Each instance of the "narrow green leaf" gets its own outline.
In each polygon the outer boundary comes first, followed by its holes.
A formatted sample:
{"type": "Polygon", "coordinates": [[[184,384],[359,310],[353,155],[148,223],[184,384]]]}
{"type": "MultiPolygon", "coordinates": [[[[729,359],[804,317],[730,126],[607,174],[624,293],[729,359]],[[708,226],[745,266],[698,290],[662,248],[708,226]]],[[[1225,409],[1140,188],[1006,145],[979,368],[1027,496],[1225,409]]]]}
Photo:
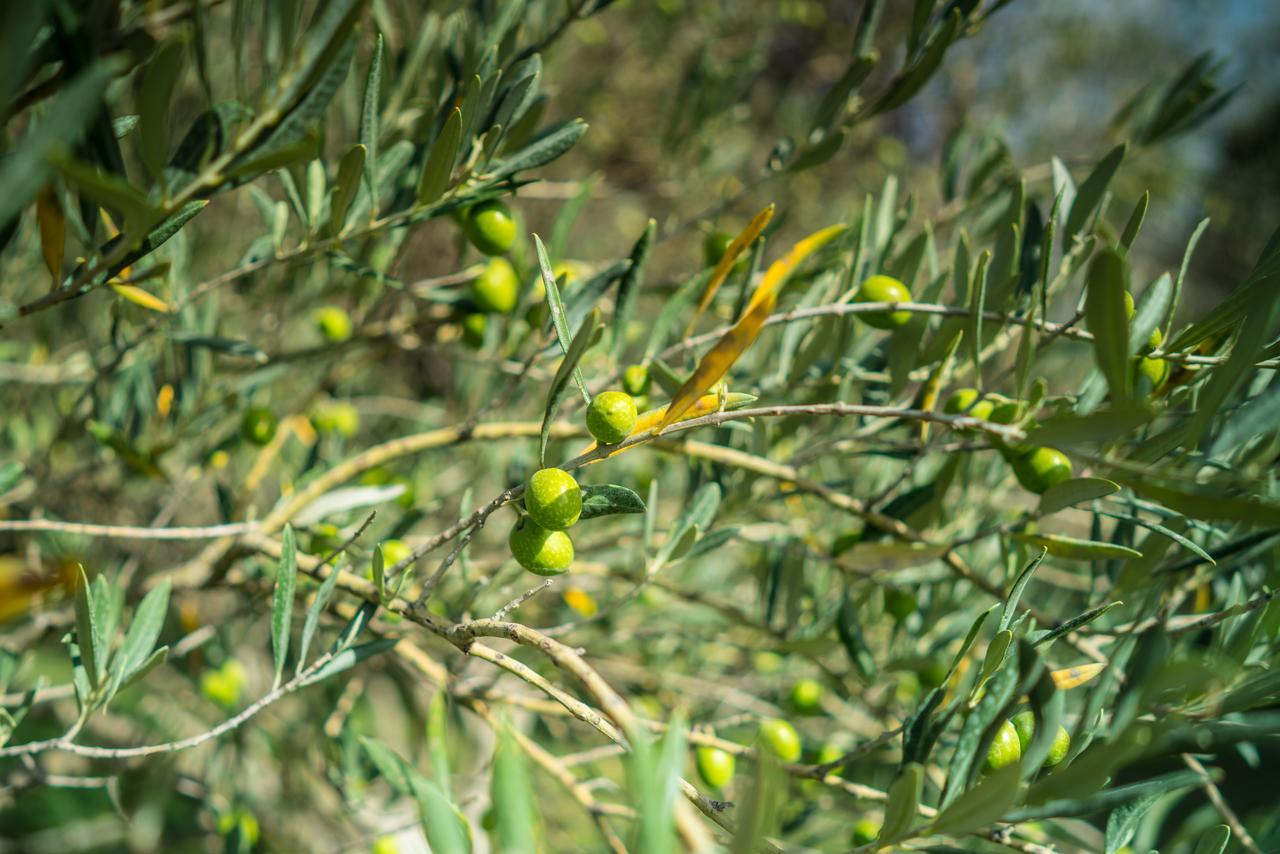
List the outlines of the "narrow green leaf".
{"type": "Polygon", "coordinates": [[[1134,208],[1120,238],[1120,245],[1127,250],[1131,247],[1143,223],[1150,200],[1150,191],[1145,191],[1134,208]]]}
{"type": "Polygon", "coordinates": [[[327,575],[317,591],[306,616],[298,650],[295,675],[303,670],[306,664],[306,658],[315,633],[318,627],[320,616],[325,610],[335,588],[339,572],[336,566],[330,566],[327,575]]]}
{"type": "Polygon", "coordinates": [[[1100,204],[1105,193],[1127,150],[1127,144],[1121,144],[1112,149],[1099,163],[1080,186],[1070,207],[1063,233],[1063,246],[1070,247],[1075,237],[1085,226],[1100,204]]]}
{"type": "Polygon", "coordinates": [[[382,551],[381,545],[377,545],[374,550],[371,562],[371,571],[376,590],[378,591],[379,602],[385,605],[387,601],[387,593],[385,573],[384,557],[382,551]]]}
{"type": "Polygon", "coordinates": [[[1141,557],[1142,553],[1133,549],[1109,543],[1074,538],[1055,534],[1033,535],[1014,533],[1014,539],[1047,549],[1049,554],[1059,557],[1080,560],[1114,560],[1141,557]]]}
{"type": "Polygon", "coordinates": [[[121,70],[121,60],[113,58],[95,63],[70,80],[42,116],[18,143],[11,147],[6,157],[0,159],[0,186],[5,190],[0,196],[0,233],[33,200],[50,175],[49,157],[53,154],[70,152],[100,114],[98,106],[107,86],[121,70]]]}
{"type": "Polygon", "coordinates": [[[1039,515],[1048,515],[1077,504],[1111,495],[1119,490],[1119,485],[1107,479],[1094,477],[1073,478],[1054,484],[1042,494],[1038,508],[1039,515]]]}
{"type": "Polygon", "coordinates": [[[1016,762],[998,770],[982,779],[977,785],[960,796],[934,819],[929,828],[930,834],[945,834],[956,835],[979,830],[995,822],[1015,802],[1020,784],[1020,766],[1016,762]]]}
{"type": "Polygon", "coordinates": [[[1126,277],[1124,258],[1113,250],[1105,249],[1096,255],[1090,265],[1085,306],[1085,315],[1089,330],[1094,336],[1093,344],[1096,361],[1106,379],[1113,401],[1125,403],[1131,396],[1131,373],[1129,355],[1129,329],[1125,303],[1126,277]]]}
{"type": "Polygon", "coordinates": [[[953,8],[946,21],[929,41],[919,59],[896,76],[871,110],[872,115],[880,114],[906,103],[927,83],[938,69],[947,50],[958,37],[961,16],[959,10],[953,8]]]}
{"type": "Polygon", "coordinates": [[[1135,515],[1128,515],[1104,511],[1099,511],[1102,515],[1125,520],[1144,528],[1158,533],[1172,540],[1197,555],[1205,561],[1211,564],[1216,564],[1215,559],[1199,545],[1177,531],[1165,526],[1142,518],[1135,515]]]}
{"type": "Polygon", "coordinates": [[[162,175],[167,158],[171,93],[180,76],[184,50],[184,41],[175,38],[167,41],[158,48],[144,72],[138,98],[138,105],[140,129],[138,139],[139,154],[152,177],[158,180],[162,175]]]}
{"type": "Polygon", "coordinates": [[[1165,272],[1144,292],[1141,302],[1137,306],[1131,325],[1129,341],[1129,352],[1132,356],[1147,349],[1150,337],[1160,326],[1171,304],[1173,286],[1171,277],[1165,272]]]}
{"type": "Polygon", "coordinates": [[[499,854],[531,854],[536,851],[537,811],[532,784],[523,752],[512,732],[504,727],[499,734],[493,761],[491,795],[496,821],[496,832],[491,839],[493,850],[499,854]]]}
{"type": "Polygon", "coordinates": [[[901,771],[890,787],[882,825],[877,841],[882,847],[910,836],[916,816],[925,776],[923,766],[918,763],[909,763],[901,771]]]}
{"type": "Polygon", "coordinates": [[[1115,854],[1120,849],[1128,845],[1140,825],[1143,818],[1159,799],[1160,795],[1156,794],[1133,800],[1118,807],[1109,814],[1107,821],[1104,842],[1104,854],[1115,854]]]}
{"type": "MultiPolygon", "coordinates": [[[[554,329],[561,348],[568,355],[572,342],[564,305],[544,246],[538,235],[533,234],[541,273],[546,291],[546,295],[554,329]]],[[[575,367],[572,374],[585,402],[589,403],[591,398],[580,370],[575,367]]]]}
{"type": "Polygon", "coordinates": [[[448,185],[461,141],[463,120],[461,110],[456,106],[451,112],[440,133],[432,146],[419,180],[416,191],[416,203],[420,206],[429,205],[441,197],[448,185]]]}
{"type": "Polygon", "coordinates": [[[998,631],[1003,632],[1012,625],[1017,613],[1017,605],[1026,586],[1046,555],[1046,551],[1042,549],[1040,553],[1024,568],[1017,578],[1004,604],[999,624],[998,631]]]}
{"type": "Polygon", "coordinates": [[[447,722],[447,693],[438,689],[433,695],[428,706],[426,725],[427,746],[435,779],[444,793],[451,798],[451,778],[449,754],[449,736],[447,722]]]}
{"type": "MultiPolygon", "coordinates": [[[[1162,324],[1167,342],[1170,336],[1172,322],[1180,304],[1181,293],[1190,262],[1196,246],[1210,223],[1210,219],[1206,218],[1199,222],[1188,240],[1174,285],[1173,293],[1168,310],[1162,324]]],[[[1184,342],[1172,342],[1182,347],[1184,342]]]]}
{"type": "Polygon", "coordinates": [[[998,671],[1004,662],[1006,654],[1013,640],[1013,633],[1007,629],[1001,629],[993,638],[989,645],[985,655],[979,681],[979,685],[988,679],[998,671]]]}
{"type": "Polygon", "coordinates": [[[358,646],[349,646],[339,652],[307,678],[303,684],[309,686],[345,672],[366,659],[389,650],[398,643],[398,638],[381,638],[358,646]]]}
{"type": "Polygon", "coordinates": [[[626,344],[626,330],[630,320],[634,300],[642,285],[644,266],[651,248],[656,229],[656,221],[650,218],[644,231],[633,246],[629,257],[630,265],[619,280],[612,326],[615,358],[620,357],[626,344]]]}
{"type": "Polygon", "coordinates": [[[468,854],[472,850],[470,826],[444,790],[433,781],[425,777],[382,743],[361,735],[360,742],[380,774],[396,792],[412,797],[417,801],[427,841],[432,851],[438,854],[468,854]]]}
{"type": "Polygon", "coordinates": [[[119,687],[122,690],[131,686],[142,680],[152,671],[166,660],[169,652],[167,644],[156,649],[140,664],[125,676],[119,687]]]}
{"type": "Polygon", "coordinates": [[[291,526],[286,525],[282,535],[282,548],[275,579],[272,614],[272,647],[275,673],[273,685],[277,688],[280,684],[289,647],[292,619],[293,601],[297,575],[295,537],[291,526]]]}
{"type": "Polygon", "coordinates": [[[489,177],[493,181],[498,181],[517,174],[546,164],[558,158],[572,148],[587,129],[588,125],[580,119],[574,119],[551,130],[536,139],[520,151],[495,165],[489,177]]]}
{"type": "Polygon", "coordinates": [[[973,361],[976,379],[980,386],[982,378],[981,365],[983,318],[985,312],[988,278],[988,265],[992,256],[989,251],[985,250],[980,254],[972,280],[970,311],[969,347],[973,361]]]}
{"type": "Polygon", "coordinates": [[[371,200],[370,210],[372,218],[377,216],[378,162],[378,138],[380,134],[379,109],[379,101],[381,85],[383,47],[384,43],[382,33],[378,34],[365,83],[360,124],[360,142],[368,152],[364,162],[364,176],[368,193],[371,200]]]}
{"type": "Polygon", "coordinates": [[[1041,634],[1032,641],[1032,646],[1039,646],[1049,643],[1078,629],[1098,619],[1111,610],[1124,604],[1120,601],[1114,601],[1091,609],[1066,621],[1060,625],[1041,634]]]}
{"type": "Polygon", "coordinates": [[[1280,525],[1280,505],[1249,496],[1234,495],[1210,486],[1191,489],[1160,485],[1128,478],[1122,475],[1115,475],[1117,479],[1131,487],[1139,494],[1191,518],[1209,521],[1229,521],[1271,526],[1280,525]]]}
{"type": "Polygon", "coordinates": [[[332,235],[337,236],[343,231],[349,208],[358,190],[367,157],[367,152],[363,144],[354,144],[342,157],[335,182],[331,191],[329,228],[332,235]]]}
{"type": "Polygon", "coordinates": [[[540,465],[544,465],[551,424],[555,417],[571,376],[578,372],[578,364],[583,356],[601,337],[603,326],[598,309],[593,309],[590,315],[585,319],[575,335],[552,381],[545,406],[539,441],[539,457],[540,465]]]}
{"type": "Polygon", "coordinates": [[[165,580],[146,595],[135,611],[115,663],[115,670],[120,678],[127,680],[151,657],[164,624],[168,606],[171,586],[169,581],[165,580]]]}
{"type": "Polygon", "coordinates": [[[1192,854],[1223,854],[1231,838],[1231,828],[1224,824],[1215,827],[1200,837],[1192,854]]]}
{"type": "Polygon", "coordinates": [[[106,651],[95,645],[99,630],[96,624],[99,617],[95,610],[89,581],[82,566],[80,566],[75,593],[75,614],[76,636],[81,658],[90,686],[96,688],[99,682],[102,662],[98,661],[100,654],[105,655],[106,651]]]}
{"type": "Polygon", "coordinates": [[[588,485],[582,487],[582,509],[580,521],[608,515],[621,514],[646,513],[647,508],[644,502],[637,493],[626,487],[614,484],[588,485]]]}

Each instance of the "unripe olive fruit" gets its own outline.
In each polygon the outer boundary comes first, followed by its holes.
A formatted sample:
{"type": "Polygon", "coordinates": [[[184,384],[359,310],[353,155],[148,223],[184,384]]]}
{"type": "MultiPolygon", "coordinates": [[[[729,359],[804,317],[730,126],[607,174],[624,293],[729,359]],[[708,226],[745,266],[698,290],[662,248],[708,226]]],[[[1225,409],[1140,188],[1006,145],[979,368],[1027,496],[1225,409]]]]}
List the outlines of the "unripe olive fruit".
{"type": "Polygon", "coordinates": [[[1137,372],[1138,378],[1149,383],[1151,390],[1160,388],[1169,374],[1169,364],[1162,359],[1142,358],[1137,361],[1137,372]]]}
{"type": "Polygon", "coordinates": [[[481,312],[472,312],[464,316],[460,324],[463,344],[472,349],[479,349],[484,345],[487,326],[487,315],[481,312]]]}
{"type": "Polygon", "coordinates": [[[758,735],[759,742],[763,748],[776,757],[784,762],[795,762],[800,758],[802,751],[802,745],[800,737],[795,729],[789,722],[779,719],[766,719],[760,723],[758,735]]]}
{"type": "Polygon", "coordinates": [[[733,779],[736,762],[734,755],[722,749],[711,747],[699,747],[696,752],[696,765],[699,776],[709,787],[719,790],[725,789],[733,779]]]}
{"type": "Polygon", "coordinates": [[[757,673],[764,675],[769,675],[780,672],[786,663],[783,657],[776,653],[769,650],[761,650],[754,653],[753,658],[753,666],[757,673]]]}
{"type": "MultiPolygon", "coordinates": [[[[891,277],[883,275],[873,275],[863,282],[855,296],[855,302],[910,302],[911,295],[907,287],[901,282],[891,277]]],[[[891,329],[905,325],[911,318],[911,311],[901,309],[896,311],[863,313],[857,316],[867,324],[880,329],[891,329]]]]}
{"type": "Polygon", "coordinates": [[[575,524],[581,515],[582,505],[581,489],[571,474],[559,468],[544,468],[534,473],[528,482],[524,496],[524,506],[532,520],[539,526],[549,531],[563,531],[575,524]]]}
{"type": "MultiPolygon", "coordinates": [[[[826,765],[835,762],[843,757],[847,751],[837,744],[830,742],[826,742],[819,750],[815,758],[815,764],[820,765],[826,765]]],[[[835,773],[839,771],[839,767],[835,767],[830,773],[835,773]]]]}
{"type": "Polygon", "coordinates": [[[927,689],[939,687],[946,681],[948,674],[948,666],[939,660],[932,660],[917,668],[917,676],[921,685],[927,689]]]}
{"type": "Polygon", "coordinates": [[[855,847],[860,846],[867,845],[875,841],[880,834],[881,824],[871,819],[862,819],[855,823],[851,839],[852,843],[855,847]]]}
{"type": "Polygon", "coordinates": [[[991,773],[1018,761],[1021,757],[1021,747],[1017,730],[1011,722],[1006,720],[1000,726],[986,756],[983,767],[983,773],[991,773]]]}
{"type": "Polygon", "coordinates": [[[822,709],[821,702],[824,692],[823,687],[817,680],[806,678],[795,681],[792,686],[790,694],[790,702],[793,709],[798,713],[807,715],[820,713],[822,709]]]}
{"type": "Polygon", "coordinates": [[[232,659],[225,662],[219,669],[207,671],[201,676],[201,690],[206,697],[224,708],[230,709],[238,706],[245,686],[246,675],[243,666],[237,661],[232,659]]]}
{"type": "Polygon", "coordinates": [[[375,840],[371,849],[371,854],[399,854],[399,847],[394,836],[390,835],[386,835],[380,837],[375,840]]]}
{"type": "Polygon", "coordinates": [[[917,610],[918,601],[914,593],[898,588],[884,588],[884,603],[885,611],[897,622],[902,622],[917,610]]]}
{"type": "Polygon", "coordinates": [[[476,249],[487,255],[501,255],[510,249],[516,237],[516,223],[509,210],[503,203],[495,199],[479,203],[468,210],[464,216],[463,227],[465,234],[476,249]]]}
{"type": "Polygon", "coordinates": [[[637,419],[637,412],[634,399],[623,391],[605,391],[595,396],[587,408],[586,417],[586,424],[591,434],[600,444],[615,444],[621,442],[631,434],[637,419]]]}
{"type": "Polygon", "coordinates": [[[651,385],[651,379],[648,368],[641,364],[627,366],[622,375],[622,384],[625,391],[632,396],[641,396],[647,394],[651,385]]]}
{"type": "Polygon", "coordinates": [[[327,340],[335,343],[345,341],[350,338],[352,331],[352,324],[349,314],[342,307],[330,305],[317,309],[313,316],[315,326],[327,340]]]}
{"type": "Polygon", "coordinates": [[[549,576],[561,574],[571,566],[574,556],[573,544],[568,535],[561,531],[548,531],[529,519],[523,519],[512,528],[508,541],[509,548],[513,556],[522,567],[538,575],[549,576]]]}
{"type": "Polygon", "coordinates": [[[1040,495],[1055,484],[1068,479],[1072,476],[1072,467],[1069,459],[1058,450],[1046,447],[1037,447],[1024,456],[1012,460],[1011,466],[1020,484],[1029,491],[1040,495]]]}
{"type": "Polygon", "coordinates": [[[517,275],[510,262],[503,258],[492,258],[478,277],[472,281],[470,286],[472,298],[477,308],[482,312],[506,314],[515,308],[518,297],[519,283],[517,275]]]}
{"type": "Polygon", "coordinates": [[[275,415],[268,409],[264,407],[251,407],[244,412],[241,421],[241,435],[246,441],[259,446],[267,445],[275,435],[277,430],[277,420],[275,415]]]}
{"type": "Polygon", "coordinates": [[[255,815],[247,809],[241,807],[218,815],[217,826],[218,833],[225,836],[238,829],[242,840],[250,847],[256,845],[260,837],[260,827],[255,815]]]}
{"type": "MultiPolygon", "coordinates": [[[[1019,740],[1020,752],[1025,753],[1031,741],[1035,731],[1035,719],[1032,711],[1024,711],[1015,715],[1011,720],[1019,740]]],[[[1059,726],[1058,730],[1049,752],[1043,763],[1043,767],[1051,767],[1057,765],[1065,759],[1070,746],[1070,737],[1065,727],[1059,726]]]]}
{"type": "Polygon", "coordinates": [[[358,433],[360,422],[359,413],[355,406],[347,402],[336,401],[323,406],[312,418],[313,425],[320,433],[335,433],[346,438],[354,437],[358,433]]]}
{"type": "Polygon", "coordinates": [[[976,388],[967,387],[958,389],[951,394],[944,403],[943,411],[947,414],[957,415],[966,413],[979,401],[980,393],[976,388]]]}

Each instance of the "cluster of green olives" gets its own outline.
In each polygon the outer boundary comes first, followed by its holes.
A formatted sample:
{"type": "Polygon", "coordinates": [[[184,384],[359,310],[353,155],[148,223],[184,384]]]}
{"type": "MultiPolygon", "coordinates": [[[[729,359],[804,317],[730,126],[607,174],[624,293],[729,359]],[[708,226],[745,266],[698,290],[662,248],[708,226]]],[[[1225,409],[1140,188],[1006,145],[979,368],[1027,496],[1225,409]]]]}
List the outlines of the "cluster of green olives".
{"type": "MultiPolygon", "coordinates": [[[[1010,465],[1019,483],[1027,490],[1040,495],[1053,485],[1072,477],[1072,464],[1065,454],[1055,448],[1022,444],[1010,444],[996,437],[992,442],[1010,465]]],[[[965,415],[998,424],[1015,424],[1026,415],[1024,402],[1007,400],[996,395],[982,395],[974,388],[962,388],[955,391],[944,403],[943,412],[953,415],[965,415]]]]}
{"type": "MultiPolygon", "coordinates": [[[[535,472],[526,484],[523,501],[525,513],[512,529],[508,538],[509,549],[519,564],[535,574],[547,576],[563,573],[571,566],[574,556],[573,543],[566,531],[579,521],[582,510],[582,493],[577,481],[570,473],[558,468],[544,468],[535,472]]],[[[595,396],[586,410],[586,426],[599,444],[616,444],[627,438],[634,429],[638,417],[635,403],[631,396],[621,391],[605,391],[595,396]]]]}
{"type": "Polygon", "coordinates": [[[483,344],[490,314],[508,314],[514,310],[518,299],[519,281],[513,265],[503,256],[514,244],[517,232],[516,222],[507,206],[497,199],[491,199],[477,204],[461,212],[458,217],[463,233],[474,247],[483,254],[491,257],[482,271],[470,284],[470,296],[476,310],[463,316],[461,320],[462,337],[465,344],[476,349],[483,344]]]}
{"type": "MultiPolygon", "coordinates": [[[[1031,742],[1035,729],[1035,716],[1030,710],[1018,713],[1001,724],[984,760],[983,773],[991,773],[1019,761],[1031,742]]],[[[1050,750],[1043,763],[1043,767],[1052,767],[1060,763],[1066,758],[1070,745],[1070,737],[1065,727],[1059,726],[1050,750]]]]}

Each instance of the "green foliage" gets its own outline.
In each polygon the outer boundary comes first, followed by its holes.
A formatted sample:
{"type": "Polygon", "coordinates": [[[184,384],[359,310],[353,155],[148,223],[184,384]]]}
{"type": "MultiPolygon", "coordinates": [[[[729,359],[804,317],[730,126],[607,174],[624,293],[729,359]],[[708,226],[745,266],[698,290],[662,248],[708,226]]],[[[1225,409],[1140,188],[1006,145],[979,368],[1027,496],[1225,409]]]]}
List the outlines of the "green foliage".
{"type": "MultiPolygon", "coordinates": [[[[1280,722],[1279,486],[1280,232],[1248,245],[1253,267],[1219,272],[1204,254],[1223,236],[1158,174],[1174,138],[1206,130],[1239,86],[1210,54],[1153,75],[1095,138],[1035,147],[963,99],[941,111],[1016,14],[1007,2],[722,4],[708,0],[395,3],[350,1],[125,3],[13,3],[0,13],[0,612],[0,836],[19,849],[264,850],[429,846],[434,851],[810,850],[879,849],[1223,852],[1280,846],[1271,779],[1280,722]],[[935,146],[911,135],[957,123],[935,146]]],[[[1059,92],[1037,90],[1018,110],[1051,113],[1059,92]]],[[[1219,208],[1266,216],[1265,204],[1219,199],[1219,208]]]]}

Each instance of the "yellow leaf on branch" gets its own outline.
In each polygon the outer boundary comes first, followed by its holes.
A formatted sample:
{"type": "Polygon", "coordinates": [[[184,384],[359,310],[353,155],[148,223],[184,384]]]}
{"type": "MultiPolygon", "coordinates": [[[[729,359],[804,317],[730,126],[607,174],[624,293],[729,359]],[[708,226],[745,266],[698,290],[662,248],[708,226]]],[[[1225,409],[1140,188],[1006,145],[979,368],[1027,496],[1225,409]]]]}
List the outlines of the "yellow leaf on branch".
{"type": "Polygon", "coordinates": [[[844,225],[835,225],[821,230],[800,241],[783,257],[774,262],[761,279],[742,317],[701,360],[693,374],[677,392],[655,431],[659,433],[676,421],[709,389],[722,378],[756,339],[776,304],[781,286],[800,263],[846,229],[844,225]]]}

